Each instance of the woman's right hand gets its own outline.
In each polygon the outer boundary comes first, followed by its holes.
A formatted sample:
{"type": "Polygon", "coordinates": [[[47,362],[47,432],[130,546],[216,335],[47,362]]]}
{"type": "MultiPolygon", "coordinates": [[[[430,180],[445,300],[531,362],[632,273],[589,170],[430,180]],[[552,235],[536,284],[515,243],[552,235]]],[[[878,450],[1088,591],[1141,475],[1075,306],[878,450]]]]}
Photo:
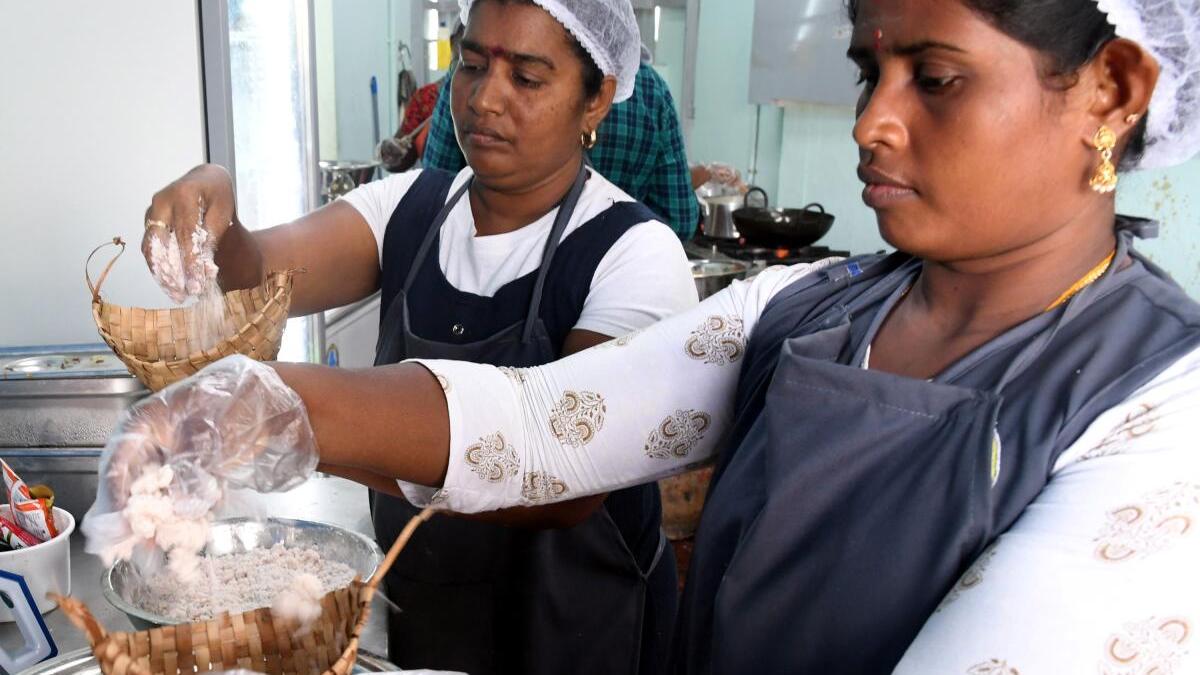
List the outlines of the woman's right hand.
{"type": "MultiPolygon", "coordinates": [[[[176,303],[200,295],[210,281],[216,278],[219,263],[222,267],[231,256],[218,256],[218,260],[205,259],[204,249],[215,250],[224,244],[230,230],[237,228],[236,199],[232,178],[226,169],[218,165],[204,164],[196,167],[155,194],[145,214],[145,230],[141,248],[154,277],[176,303]]],[[[228,277],[231,271],[239,277],[253,277],[254,270],[223,270],[222,277],[228,277]]],[[[252,243],[252,237],[235,237],[230,238],[252,243]]]]}

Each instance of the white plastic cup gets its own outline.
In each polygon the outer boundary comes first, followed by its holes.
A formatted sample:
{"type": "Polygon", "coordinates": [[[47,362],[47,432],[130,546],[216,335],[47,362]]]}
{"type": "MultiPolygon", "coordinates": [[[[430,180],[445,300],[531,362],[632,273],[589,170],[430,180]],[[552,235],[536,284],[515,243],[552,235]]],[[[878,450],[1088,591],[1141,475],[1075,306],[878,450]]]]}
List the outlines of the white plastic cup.
{"type": "MultiPolygon", "coordinates": [[[[58,535],[51,540],[26,548],[0,552],[0,570],[23,576],[40,613],[44,614],[57,607],[57,603],[46,596],[51,592],[66,596],[71,594],[70,551],[70,536],[75,528],[75,520],[70,513],[55,506],[53,512],[58,535]]],[[[0,622],[11,622],[15,620],[13,614],[4,604],[0,602],[0,622]]],[[[10,505],[0,505],[0,515],[11,520],[10,505]]]]}

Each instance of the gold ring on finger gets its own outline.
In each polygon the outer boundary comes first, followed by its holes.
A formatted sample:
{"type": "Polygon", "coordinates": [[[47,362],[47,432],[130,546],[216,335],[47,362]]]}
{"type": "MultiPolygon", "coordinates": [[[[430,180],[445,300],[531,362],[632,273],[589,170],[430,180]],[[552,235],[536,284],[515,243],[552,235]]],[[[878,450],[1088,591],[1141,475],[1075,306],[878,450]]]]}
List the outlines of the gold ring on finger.
{"type": "Polygon", "coordinates": [[[148,230],[155,228],[161,228],[165,230],[170,231],[170,229],[166,223],[160,220],[150,220],[148,219],[145,224],[145,229],[148,230]]]}

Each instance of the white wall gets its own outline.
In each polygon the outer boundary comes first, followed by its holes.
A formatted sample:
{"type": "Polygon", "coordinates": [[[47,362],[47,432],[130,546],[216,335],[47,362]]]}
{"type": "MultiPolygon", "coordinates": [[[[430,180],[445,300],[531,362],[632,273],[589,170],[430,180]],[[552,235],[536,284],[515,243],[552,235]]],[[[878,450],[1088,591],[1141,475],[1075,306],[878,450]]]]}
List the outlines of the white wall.
{"type": "Polygon", "coordinates": [[[168,306],[168,301],[151,279],[137,249],[143,228],[143,215],[153,192],[206,157],[196,2],[151,0],[108,2],[41,0],[34,2],[0,1],[0,346],[100,341],[90,313],[90,298],[83,281],[84,258],[97,245],[119,234],[132,244],[104,287],[104,297],[121,305],[168,306]]]}

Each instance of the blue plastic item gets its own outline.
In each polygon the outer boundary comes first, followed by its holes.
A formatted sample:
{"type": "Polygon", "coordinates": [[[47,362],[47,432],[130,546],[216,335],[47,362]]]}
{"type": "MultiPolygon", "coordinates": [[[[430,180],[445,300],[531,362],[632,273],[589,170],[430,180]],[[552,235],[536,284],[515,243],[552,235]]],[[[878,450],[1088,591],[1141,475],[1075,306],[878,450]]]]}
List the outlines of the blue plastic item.
{"type": "Polygon", "coordinates": [[[57,656],[58,649],[40,613],[23,577],[6,571],[0,571],[0,599],[11,611],[25,643],[21,650],[11,654],[0,647],[0,671],[7,673],[18,673],[44,660],[57,656]]]}

